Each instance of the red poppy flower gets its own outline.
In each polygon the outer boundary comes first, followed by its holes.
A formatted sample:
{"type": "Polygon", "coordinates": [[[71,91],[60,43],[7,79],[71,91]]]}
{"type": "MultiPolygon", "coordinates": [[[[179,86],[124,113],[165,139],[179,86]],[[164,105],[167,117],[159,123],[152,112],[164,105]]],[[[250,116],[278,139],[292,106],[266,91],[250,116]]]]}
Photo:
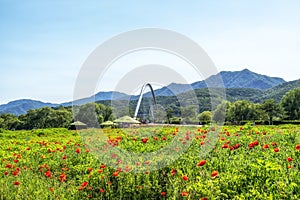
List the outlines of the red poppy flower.
{"type": "Polygon", "coordinates": [[[88,172],[91,172],[93,169],[92,168],[88,168],[88,172]]]}
{"type": "Polygon", "coordinates": [[[145,161],[146,166],[147,165],[150,165],[151,163],[151,161],[145,161]]]}
{"type": "Polygon", "coordinates": [[[64,160],[68,159],[67,158],[67,156],[65,155],[61,158],[64,160]]]}
{"type": "Polygon", "coordinates": [[[9,173],[10,172],[6,171],[5,170],[4,175],[8,175],[9,173]]]}
{"type": "Polygon", "coordinates": [[[99,189],[101,190],[98,192],[103,193],[106,191],[104,189],[99,189]]]}
{"type": "Polygon", "coordinates": [[[278,153],[280,149],[279,148],[275,148],[274,150],[275,154],[277,151],[278,153]]]}
{"type": "Polygon", "coordinates": [[[288,157],[287,160],[289,162],[291,162],[293,159],[290,157],[288,157]]]}
{"type": "Polygon", "coordinates": [[[18,163],[20,161],[16,159],[15,161],[14,159],[14,163],[18,163]]]}
{"type": "Polygon", "coordinates": [[[103,169],[105,168],[105,165],[100,165],[100,168],[103,169]]]}
{"type": "Polygon", "coordinates": [[[18,176],[19,172],[18,170],[14,170],[16,171],[12,171],[12,175],[14,176],[18,176]]]}
{"type": "Polygon", "coordinates": [[[65,182],[67,179],[67,178],[66,174],[62,173],[61,175],[60,173],[59,179],[61,182],[65,182]]]}
{"type": "Polygon", "coordinates": [[[188,177],[185,175],[183,175],[182,178],[184,181],[188,181],[188,177]]]}
{"type": "MultiPolygon", "coordinates": [[[[21,154],[18,154],[14,153],[14,156],[18,158],[21,158],[21,154]]],[[[19,151],[22,152],[23,152],[23,150],[19,151]]]]}
{"type": "Polygon", "coordinates": [[[81,185],[78,189],[80,191],[82,191],[84,189],[81,185]]]}
{"type": "Polygon", "coordinates": [[[79,148],[75,148],[77,149],[75,150],[78,155],[80,153],[80,149],[79,148]]]}
{"type": "Polygon", "coordinates": [[[88,184],[88,182],[83,182],[81,185],[81,187],[86,187],[88,184]]]}
{"type": "Polygon", "coordinates": [[[149,138],[143,138],[142,141],[143,143],[147,143],[148,139],[149,138]]]}
{"type": "Polygon", "coordinates": [[[172,175],[174,176],[176,174],[177,170],[176,169],[172,169],[171,172],[172,175]]]}
{"type": "Polygon", "coordinates": [[[161,196],[166,196],[166,192],[162,191],[164,192],[161,192],[161,196]]]}
{"type": "Polygon", "coordinates": [[[117,171],[112,174],[115,178],[116,177],[118,176],[118,172],[117,171]]]}
{"type": "Polygon", "coordinates": [[[45,171],[45,176],[49,178],[52,176],[51,171],[47,171],[46,173],[45,171]]]}
{"type": "Polygon", "coordinates": [[[54,189],[53,187],[52,187],[50,187],[50,191],[52,191],[53,193],[54,189]]]}
{"type": "Polygon", "coordinates": [[[27,147],[26,150],[30,150],[30,147],[27,147]]]}
{"type": "Polygon", "coordinates": [[[183,196],[188,196],[188,192],[185,191],[180,194],[183,196]]]}
{"type": "Polygon", "coordinates": [[[15,185],[20,185],[20,182],[19,181],[15,181],[14,184],[15,185]]]}
{"type": "Polygon", "coordinates": [[[226,148],[230,147],[226,144],[222,145],[222,148],[226,148]]]}
{"type": "Polygon", "coordinates": [[[277,143],[276,142],[272,142],[272,146],[277,146],[277,143]]]}
{"type": "Polygon", "coordinates": [[[300,150],[300,144],[297,144],[296,146],[296,150],[300,150]]]}
{"type": "Polygon", "coordinates": [[[234,148],[237,149],[240,147],[240,144],[235,144],[234,148]]]}
{"type": "Polygon", "coordinates": [[[10,164],[6,164],[6,168],[12,168],[12,165],[10,164]]]}
{"type": "Polygon", "coordinates": [[[123,171],[122,168],[117,168],[116,171],[118,172],[122,172],[123,171]]]}
{"type": "Polygon", "coordinates": [[[202,161],[198,162],[197,166],[202,166],[206,164],[206,160],[200,160],[202,161]]]}
{"type": "Polygon", "coordinates": [[[263,147],[265,149],[269,148],[269,145],[268,144],[264,144],[263,147]]]}
{"type": "Polygon", "coordinates": [[[218,171],[213,171],[211,175],[212,178],[216,177],[216,175],[217,177],[219,173],[218,172],[218,171]]]}
{"type": "Polygon", "coordinates": [[[129,172],[131,169],[131,167],[127,166],[125,166],[124,170],[126,171],[124,172],[129,172]]]}
{"type": "Polygon", "coordinates": [[[290,169],[293,167],[290,165],[287,167],[290,169]]]}

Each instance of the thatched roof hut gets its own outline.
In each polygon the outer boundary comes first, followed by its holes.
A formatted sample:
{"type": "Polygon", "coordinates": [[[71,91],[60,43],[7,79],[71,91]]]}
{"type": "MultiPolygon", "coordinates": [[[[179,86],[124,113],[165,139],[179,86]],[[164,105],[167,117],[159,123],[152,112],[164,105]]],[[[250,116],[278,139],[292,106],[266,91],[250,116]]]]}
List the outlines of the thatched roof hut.
{"type": "Polygon", "coordinates": [[[132,118],[129,116],[124,116],[115,120],[113,121],[118,124],[119,127],[129,127],[133,125],[141,124],[141,122],[132,118]]]}
{"type": "Polygon", "coordinates": [[[76,121],[70,124],[70,128],[68,129],[75,130],[86,129],[87,127],[88,126],[84,123],[79,121],[76,121]]]}
{"type": "Polygon", "coordinates": [[[106,121],[102,123],[99,125],[102,127],[113,127],[117,126],[117,123],[110,121],[106,121]]]}

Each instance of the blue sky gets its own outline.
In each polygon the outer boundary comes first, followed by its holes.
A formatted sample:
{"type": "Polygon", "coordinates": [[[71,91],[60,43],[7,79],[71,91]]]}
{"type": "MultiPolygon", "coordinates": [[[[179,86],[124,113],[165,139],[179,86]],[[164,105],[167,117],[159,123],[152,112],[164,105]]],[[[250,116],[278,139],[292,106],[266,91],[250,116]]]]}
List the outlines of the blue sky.
{"type": "MultiPolygon", "coordinates": [[[[81,66],[90,53],[99,45],[106,40],[117,34],[134,29],[149,27],[169,29],[183,34],[195,41],[205,50],[214,62],[219,71],[225,70],[230,71],[240,70],[247,68],[255,72],[272,76],[281,77],[288,81],[300,78],[299,68],[300,42],[300,1],[278,1],[274,0],[266,1],[181,1],[177,0],[155,1],[85,1],[45,1],[30,1],[0,0],[0,83],[0,105],[16,99],[28,98],[57,103],[72,100],[75,81],[81,66]]],[[[109,90],[108,84],[104,89],[109,90]]]]}

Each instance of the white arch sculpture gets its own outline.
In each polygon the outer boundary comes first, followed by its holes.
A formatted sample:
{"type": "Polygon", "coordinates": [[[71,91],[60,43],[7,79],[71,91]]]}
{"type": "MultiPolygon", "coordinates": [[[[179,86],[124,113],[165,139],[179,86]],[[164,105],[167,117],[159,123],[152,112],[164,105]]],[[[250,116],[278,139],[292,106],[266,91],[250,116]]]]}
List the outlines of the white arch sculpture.
{"type": "Polygon", "coordinates": [[[145,91],[146,86],[150,86],[149,87],[151,91],[154,102],[155,107],[156,105],[156,100],[155,96],[154,91],[150,83],[144,83],[144,84],[141,89],[140,95],[138,101],[135,111],[134,115],[134,119],[138,118],[137,117],[141,102],[144,94],[144,89],[145,91]]]}

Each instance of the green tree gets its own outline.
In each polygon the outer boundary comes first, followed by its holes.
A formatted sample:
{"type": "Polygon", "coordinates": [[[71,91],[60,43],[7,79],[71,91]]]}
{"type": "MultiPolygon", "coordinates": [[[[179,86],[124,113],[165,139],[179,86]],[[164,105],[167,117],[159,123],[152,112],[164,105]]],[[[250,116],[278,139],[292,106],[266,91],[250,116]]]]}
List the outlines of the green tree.
{"type": "Polygon", "coordinates": [[[222,101],[222,103],[218,105],[216,109],[214,110],[213,115],[212,117],[215,122],[220,123],[224,122],[228,120],[228,110],[231,105],[232,104],[228,101],[222,101]]]}
{"type": "Polygon", "coordinates": [[[273,124],[273,118],[276,117],[281,117],[283,113],[282,107],[273,99],[269,99],[265,101],[264,101],[262,105],[261,104],[261,109],[267,114],[269,122],[269,124],[273,124]]]}
{"type": "Polygon", "coordinates": [[[19,120],[15,115],[11,114],[4,113],[6,114],[1,114],[0,117],[0,128],[1,128],[9,130],[16,129],[19,125],[20,121],[19,120]]]}
{"type": "Polygon", "coordinates": [[[228,110],[228,117],[230,121],[237,122],[239,125],[241,121],[248,120],[254,120],[258,118],[258,114],[259,114],[258,110],[258,106],[251,102],[247,100],[240,100],[238,101],[234,101],[236,102],[232,103],[228,110]]]}
{"type": "Polygon", "coordinates": [[[287,115],[289,120],[295,120],[300,119],[300,88],[296,88],[292,90],[291,90],[284,95],[281,100],[281,104],[287,115]]]}
{"type": "Polygon", "coordinates": [[[198,110],[197,106],[193,105],[191,105],[189,106],[181,107],[181,117],[182,117],[184,122],[189,122],[196,121],[197,117],[198,110]]]}
{"type": "Polygon", "coordinates": [[[167,108],[166,116],[168,121],[168,123],[170,123],[170,119],[174,117],[174,110],[171,108],[167,108]]]}
{"type": "Polygon", "coordinates": [[[90,127],[99,127],[99,123],[100,125],[108,115],[106,115],[107,113],[106,108],[103,104],[93,103],[88,103],[79,107],[79,110],[75,117],[75,119],[80,121],[86,124],[90,127]]]}
{"type": "Polygon", "coordinates": [[[62,108],[61,108],[57,110],[51,110],[49,114],[45,121],[45,122],[46,127],[59,128],[57,127],[68,128],[73,118],[72,112],[69,111],[69,110],[62,108]]]}
{"type": "Polygon", "coordinates": [[[211,122],[212,118],[212,113],[209,111],[204,111],[198,115],[198,117],[200,121],[200,122],[209,123],[211,122]]]}

